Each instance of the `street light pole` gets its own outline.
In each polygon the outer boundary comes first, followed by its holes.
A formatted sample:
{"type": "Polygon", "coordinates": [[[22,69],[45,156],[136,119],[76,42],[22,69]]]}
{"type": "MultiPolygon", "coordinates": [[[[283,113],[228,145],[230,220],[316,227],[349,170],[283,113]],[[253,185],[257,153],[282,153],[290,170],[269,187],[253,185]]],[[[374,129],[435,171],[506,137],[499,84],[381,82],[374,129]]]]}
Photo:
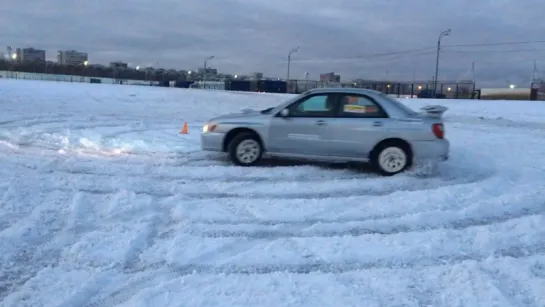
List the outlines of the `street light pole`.
{"type": "Polygon", "coordinates": [[[288,55],[288,62],[287,73],[287,77],[286,82],[288,82],[290,77],[290,67],[291,59],[291,55],[299,50],[299,47],[298,47],[291,49],[288,55]]]}
{"type": "Polygon", "coordinates": [[[437,96],[437,89],[438,77],[439,63],[440,51],[441,45],[441,41],[442,37],[450,35],[451,29],[448,29],[448,30],[441,32],[438,38],[437,47],[436,63],[434,81],[434,88],[433,86],[434,92],[433,97],[436,98],[437,96]]]}
{"type": "Polygon", "coordinates": [[[203,80],[203,89],[205,89],[206,80],[207,66],[207,61],[213,59],[214,57],[215,56],[210,56],[206,58],[204,62],[203,80]]]}

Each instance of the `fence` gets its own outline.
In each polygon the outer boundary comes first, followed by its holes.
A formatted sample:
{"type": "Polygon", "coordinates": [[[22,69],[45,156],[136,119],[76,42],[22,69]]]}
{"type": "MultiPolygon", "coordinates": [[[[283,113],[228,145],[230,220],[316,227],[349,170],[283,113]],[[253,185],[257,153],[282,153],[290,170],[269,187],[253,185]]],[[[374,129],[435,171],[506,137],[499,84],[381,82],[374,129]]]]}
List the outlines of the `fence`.
{"type": "MultiPolygon", "coordinates": [[[[337,83],[303,80],[290,80],[289,82],[273,80],[238,80],[216,81],[161,81],[163,82],[95,77],[76,75],[53,74],[7,71],[0,71],[0,78],[6,78],[40,80],[72,82],[142,85],[149,85],[186,88],[199,88],[213,90],[283,93],[298,94],[316,88],[360,88],[376,90],[395,97],[411,97],[428,98],[433,97],[433,83],[428,81],[415,83],[370,81],[346,83],[337,83]]],[[[437,82],[437,98],[465,99],[474,98],[475,84],[468,82],[437,82]]]]}
{"type": "MultiPolygon", "coordinates": [[[[430,81],[409,83],[411,82],[382,82],[372,81],[345,83],[337,83],[317,81],[301,80],[289,80],[287,93],[301,93],[307,90],[315,88],[360,88],[376,90],[392,96],[403,97],[414,97],[429,98],[433,96],[434,83],[430,81]]],[[[472,99],[475,91],[475,84],[472,82],[437,82],[437,96],[441,98],[462,99],[472,99]]]]}
{"type": "Polygon", "coordinates": [[[31,80],[51,81],[62,82],[92,83],[120,84],[135,85],[158,85],[160,82],[150,81],[135,80],[125,79],[104,78],[96,77],[92,77],[77,75],[54,74],[36,73],[23,72],[9,71],[0,71],[0,78],[10,79],[31,80]]]}

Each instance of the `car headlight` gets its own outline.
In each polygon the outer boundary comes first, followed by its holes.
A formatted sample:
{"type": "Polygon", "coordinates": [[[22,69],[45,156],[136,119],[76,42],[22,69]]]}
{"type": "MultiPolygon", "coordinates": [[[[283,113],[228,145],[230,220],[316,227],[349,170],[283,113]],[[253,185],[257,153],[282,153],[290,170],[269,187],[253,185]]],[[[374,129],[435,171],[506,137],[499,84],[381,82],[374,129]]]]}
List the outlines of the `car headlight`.
{"type": "Polygon", "coordinates": [[[205,124],[203,127],[203,133],[212,132],[216,129],[216,125],[209,124],[205,124]]]}

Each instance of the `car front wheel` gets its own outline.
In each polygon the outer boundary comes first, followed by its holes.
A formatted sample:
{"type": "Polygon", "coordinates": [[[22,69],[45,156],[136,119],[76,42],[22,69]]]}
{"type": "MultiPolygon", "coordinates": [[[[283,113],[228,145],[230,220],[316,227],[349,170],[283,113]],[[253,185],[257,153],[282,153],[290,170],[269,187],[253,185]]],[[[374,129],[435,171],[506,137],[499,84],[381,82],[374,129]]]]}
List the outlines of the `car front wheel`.
{"type": "Polygon", "coordinates": [[[236,165],[243,166],[252,166],[257,164],[261,160],[263,152],[263,147],[257,135],[250,133],[241,133],[234,137],[229,144],[228,151],[231,159],[236,165]]]}

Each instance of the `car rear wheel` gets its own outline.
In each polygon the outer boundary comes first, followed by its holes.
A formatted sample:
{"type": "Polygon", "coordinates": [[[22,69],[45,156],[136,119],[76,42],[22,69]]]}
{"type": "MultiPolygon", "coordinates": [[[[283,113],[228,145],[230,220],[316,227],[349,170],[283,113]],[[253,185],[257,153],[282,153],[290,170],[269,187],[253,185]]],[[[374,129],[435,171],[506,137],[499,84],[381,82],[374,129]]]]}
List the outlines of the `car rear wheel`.
{"type": "Polygon", "coordinates": [[[384,144],[375,149],[373,153],[371,158],[371,162],[375,168],[381,175],[390,176],[400,173],[406,170],[411,164],[411,157],[410,153],[407,149],[402,146],[395,144],[384,144]]]}
{"type": "Polygon", "coordinates": [[[233,138],[229,144],[228,149],[229,155],[234,164],[241,166],[252,166],[257,164],[261,160],[263,152],[263,147],[257,135],[250,133],[240,133],[233,138]]]}

